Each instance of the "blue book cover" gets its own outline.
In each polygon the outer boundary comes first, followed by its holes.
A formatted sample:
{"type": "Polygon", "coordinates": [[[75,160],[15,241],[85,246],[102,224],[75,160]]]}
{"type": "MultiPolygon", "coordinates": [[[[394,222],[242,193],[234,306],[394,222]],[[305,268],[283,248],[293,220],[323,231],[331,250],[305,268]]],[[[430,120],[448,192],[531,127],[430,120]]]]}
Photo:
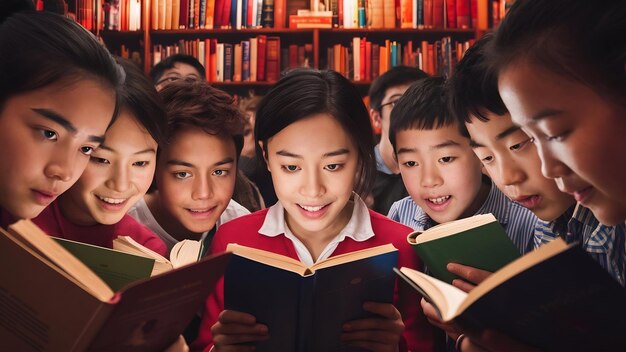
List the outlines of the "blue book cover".
{"type": "Polygon", "coordinates": [[[242,14],[241,20],[241,24],[243,28],[249,27],[247,25],[247,19],[248,7],[247,5],[248,1],[253,1],[251,0],[243,0],[242,3],[241,15],[242,14]]]}
{"type": "Polygon", "coordinates": [[[248,41],[243,41],[241,42],[242,50],[242,81],[250,81],[250,42],[248,41]]]}
{"type": "Polygon", "coordinates": [[[231,3],[230,25],[230,27],[234,29],[236,28],[237,20],[237,0],[232,0],[231,3]]]}
{"type": "Polygon", "coordinates": [[[386,303],[393,303],[395,279],[392,267],[397,266],[398,251],[391,245],[381,246],[334,257],[323,260],[308,268],[297,260],[260,250],[232,244],[226,249],[234,253],[224,276],[224,300],[225,308],[255,315],[257,321],[268,326],[270,339],[256,344],[256,351],[344,351],[347,347],[340,342],[342,327],[345,322],[373,316],[362,309],[362,304],[367,301],[386,303]]]}
{"type": "Polygon", "coordinates": [[[395,42],[394,41],[391,45],[390,65],[391,67],[395,67],[397,64],[397,54],[398,56],[397,47],[397,43],[395,42]]]}

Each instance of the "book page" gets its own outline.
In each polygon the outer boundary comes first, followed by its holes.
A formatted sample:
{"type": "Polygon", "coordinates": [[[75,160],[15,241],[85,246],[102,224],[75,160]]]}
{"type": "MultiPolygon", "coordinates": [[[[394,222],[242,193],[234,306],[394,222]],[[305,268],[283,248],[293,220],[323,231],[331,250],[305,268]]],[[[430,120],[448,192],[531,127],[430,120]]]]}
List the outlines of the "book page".
{"type": "Polygon", "coordinates": [[[352,252],[330,257],[326,259],[314,264],[311,268],[313,271],[319,269],[337,265],[366,258],[375,256],[380,254],[392,252],[398,250],[391,244],[374,247],[352,252]]]}
{"type": "Polygon", "coordinates": [[[424,291],[434,306],[438,309],[443,321],[449,321],[453,319],[458,311],[459,308],[468,295],[467,293],[455,287],[437,279],[415,270],[403,267],[399,270],[424,291]]]}
{"type": "Polygon", "coordinates": [[[306,274],[310,271],[304,264],[297,260],[285,256],[262,250],[232,243],[227,245],[226,251],[230,251],[239,256],[278,268],[293,272],[304,276],[306,274]]]}
{"type": "Polygon", "coordinates": [[[170,253],[170,261],[174,268],[193,263],[198,261],[202,246],[202,242],[194,240],[184,240],[175,244],[172,249],[170,253]]]}
{"type": "Polygon", "coordinates": [[[409,238],[414,237],[415,244],[423,243],[440,238],[453,235],[466,230],[469,229],[478,227],[488,223],[497,221],[492,214],[482,214],[438,225],[423,232],[418,236],[413,236],[409,235],[409,238]]]}

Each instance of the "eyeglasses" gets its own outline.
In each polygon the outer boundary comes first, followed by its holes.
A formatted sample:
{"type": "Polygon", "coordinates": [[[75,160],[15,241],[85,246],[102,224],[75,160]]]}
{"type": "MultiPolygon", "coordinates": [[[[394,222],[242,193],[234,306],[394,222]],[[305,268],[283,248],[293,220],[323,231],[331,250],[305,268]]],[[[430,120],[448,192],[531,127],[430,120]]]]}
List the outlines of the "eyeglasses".
{"type": "Polygon", "coordinates": [[[382,109],[386,106],[390,105],[391,107],[391,109],[393,109],[395,105],[398,101],[400,99],[396,100],[390,101],[386,103],[380,105],[380,109],[382,112],[382,109]]]}

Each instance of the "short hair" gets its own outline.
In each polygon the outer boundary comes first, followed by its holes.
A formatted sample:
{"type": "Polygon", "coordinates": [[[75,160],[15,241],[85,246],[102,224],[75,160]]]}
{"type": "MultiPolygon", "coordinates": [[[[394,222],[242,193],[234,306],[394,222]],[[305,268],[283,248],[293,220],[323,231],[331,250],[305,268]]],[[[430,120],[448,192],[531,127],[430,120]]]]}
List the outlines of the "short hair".
{"type": "Polygon", "coordinates": [[[462,60],[458,63],[452,76],[449,80],[447,86],[448,100],[451,114],[461,123],[467,122],[471,122],[472,116],[474,116],[481,121],[488,121],[489,119],[486,112],[490,112],[500,116],[506,114],[508,111],[498,92],[497,74],[486,64],[486,47],[493,39],[493,34],[488,33],[474,43],[465,53],[462,60]]]}
{"type": "Polygon", "coordinates": [[[388,89],[394,87],[411,83],[428,76],[425,72],[415,67],[403,66],[395,66],[374,80],[371,85],[368,94],[370,102],[370,107],[375,110],[380,111],[382,102],[388,89]]]}
{"type": "Polygon", "coordinates": [[[126,72],[126,81],[120,96],[120,110],[127,109],[133,114],[135,118],[147,131],[158,144],[159,146],[163,146],[165,142],[165,132],[167,128],[167,119],[165,113],[163,104],[159,95],[151,81],[135,63],[127,59],[117,58],[115,59],[126,72]]]}
{"type": "MultiPolygon", "coordinates": [[[[125,78],[123,71],[108,52],[96,39],[92,34],[75,22],[63,16],[49,12],[33,12],[27,11],[16,13],[5,18],[0,27],[0,107],[0,111],[6,100],[15,95],[43,88],[59,82],[73,82],[84,79],[95,80],[108,87],[118,95],[125,78]]],[[[117,115],[117,105],[111,120],[117,115]]]]}
{"type": "Polygon", "coordinates": [[[235,145],[237,159],[240,155],[243,145],[243,130],[245,123],[243,114],[236,105],[234,98],[225,92],[211,86],[208,82],[191,79],[181,79],[168,85],[159,92],[163,101],[168,121],[168,129],[166,134],[168,142],[182,129],[189,127],[201,129],[209,134],[232,139],[235,145]]]}
{"type": "Polygon", "coordinates": [[[195,68],[202,79],[204,79],[206,74],[205,67],[194,57],[190,55],[180,54],[174,54],[162,60],[154,66],[152,68],[149,74],[155,85],[161,79],[165,71],[173,68],[176,63],[181,63],[189,65],[195,68]]]}
{"type": "Polygon", "coordinates": [[[395,152],[396,150],[396,134],[400,131],[412,129],[427,130],[431,130],[457,124],[460,135],[469,138],[469,134],[464,125],[459,123],[449,112],[446,97],[445,78],[439,76],[425,78],[414,83],[410,87],[395,105],[391,113],[389,132],[389,138],[395,152]]]}
{"type": "Polygon", "coordinates": [[[498,71],[520,62],[526,62],[537,65],[565,78],[577,81],[588,86],[622,105],[626,104],[624,97],[626,90],[626,73],[624,68],[626,60],[626,36],[624,32],[626,25],[626,6],[623,0],[605,0],[600,3],[586,0],[525,0],[515,2],[497,29],[493,43],[490,47],[489,59],[498,71]]]}
{"type": "MultiPolygon", "coordinates": [[[[374,147],[374,136],[367,109],[356,88],[344,77],[335,71],[300,68],[291,71],[279,80],[261,101],[256,114],[255,135],[256,142],[262,141],[265,148],[269,139],[288,126],[300,120],[319,114],[328,114],[337,120],[357,147],[359,159],[358,175],[355,187],[355,192],[362,196],[367,194],[373,183],[375,175],[375,160],[372,151],[374,147]]],[[[262,160],[262,151],[257,145],[257,153],[262,160]]]]}

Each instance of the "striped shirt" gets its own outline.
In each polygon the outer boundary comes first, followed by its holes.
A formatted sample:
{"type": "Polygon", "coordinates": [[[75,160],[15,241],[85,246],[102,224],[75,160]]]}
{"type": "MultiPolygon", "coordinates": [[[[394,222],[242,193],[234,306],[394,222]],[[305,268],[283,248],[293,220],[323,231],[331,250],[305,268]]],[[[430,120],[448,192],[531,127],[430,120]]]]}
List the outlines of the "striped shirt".
{"type": "Polygon", "coordinates": [[[535,248],[551,241],[558,237],[562,237],[568,243],[579,241],[583,249],[595,260],[614,278],[623,286],[625,285],[626,259],[625,225],[609,226],[601,224],[595,217],[590,209],[578,204],[556,220],[551,222],[538,220],[534,241],[535,248]]]}
{"type": "MultiPolygon", "coordinates": [[[[487,198],[476,214],[483,214],[492,213],[505,230],[508,235],[523,255],[533,249],[533,239],[537,222],[538,220],[532,212],[507,198],[492,182],[487,198]]],[[[388,217],[394,220],[412,228],[417,231],[424,231],[436,225],[426,212],[413,201],[410,196],[396,202],[391,206],[388,217]]]]}

